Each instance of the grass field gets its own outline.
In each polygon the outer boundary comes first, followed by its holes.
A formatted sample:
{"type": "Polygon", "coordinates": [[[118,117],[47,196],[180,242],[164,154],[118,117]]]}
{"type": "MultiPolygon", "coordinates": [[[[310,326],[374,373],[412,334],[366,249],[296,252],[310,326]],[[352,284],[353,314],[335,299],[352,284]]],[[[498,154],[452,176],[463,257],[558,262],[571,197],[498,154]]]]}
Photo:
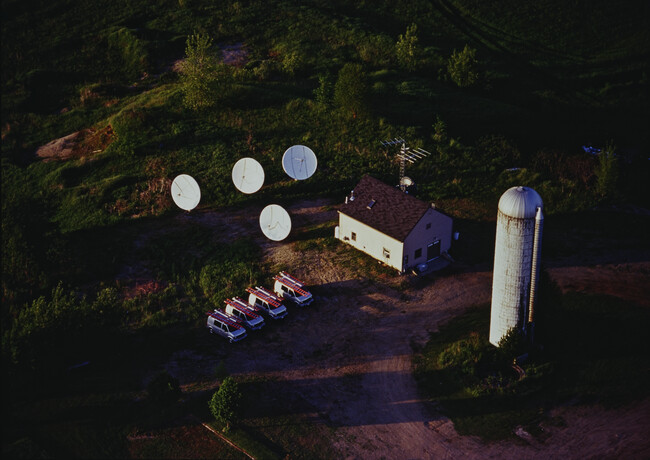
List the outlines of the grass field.
{"type": "MultiPolygon", "coordinates": [[[[260,263],[261,250],[248,240],[226,241],[202,227],[165,232],[163,228],[177,212],[169,195],[170,181],[181,172],[193,175],[201,185],[201,209],[250,206],[308,198],[344,196],[365,172],[389,183],[398,182],[397,149],[382,148],[379,141],[397,137],[433,153],[405,171],[418,185],[417,196],[435,202],[456,219],[460,231],[470,233],[473,247],[464,254],[471,263],[490,263],[493,212],[500,195],[511,185],[533,186],[543,197],[547,215],[580,217],[595,207],[617,204],[648,205],[649,86],[650,30],[647,7],[636,2],[501,1],[497,6],[471,0],[348,2],[158,0],[154,2],[90,0],[72,1],[6,0],[2,12],[2,308],[3,360],[15,392],[36,377],[45,378],[73,363],[80,343],[87,354],[103,354],[103,338],[192,325],[210,302],[271,274],[260,263]],[[209,54],[219,60],[226,45],[238,50],[239,65],[220,67],[220,89],[206,109],[196,111],[187,106],[185,84],[177,63],[186,57],[186,39],[195,32],[213,39],[209,54]],[[289,181],[279,164],[284,150],[294,144],[308,145],[318,154],[319,170],[312,181],[289,181]],[[242,156],[254,157],[265,167],[265,186],[254,196],[240,195],[230,183],[231,166],[242,156]],[[447,72],[450,55],[466,45],[476,50],[478,79],[472,87],[460,88],[447,72]],[[605,146],[611,140],[618,155],[613,187],[603,189],[599,158],[582,152],[581,145],[605,146]],[[356,80],[364,84],[357,101],[342,101],[339,71],[347,64],[362,65],[356,80]],[[144,260],[157,282],[143,287],[121,272],[136,259],[144,260]],[[414,64],[406,67],[397,45],[412,24],[418,30],[414,64]],[[45,158],[35,155],[41,146],[80,131],[77,142],[45,158]],[[104,333],[95,338],[82,331],[92,320],[104,333]],[[140,236],[150,226],[161,226],[159,236],[147,240],[140,236]],[[134,288],[147,291],[145,296],[132,296],[134,288]]],[[[331,227],[323,223],[296,237],[306,251],[331,243],[331,227]]],[[[126,427],[117,421],[107,429],[105,439],[117,439],[126,427]]],[[[126,447],[108,443],[103,452],[110,457],[126,447]]],[[[110,400],[133,390],[119,385],[118,393],[98,396],[110,400]]],[[[556,241],[548,247],[556,254],[571,249],[556,241]]],[[[64,453],[72,441],[52,447],[64,453]]],[[[603,237],[615,237],[616,231],[607,227],[603,237]]]]}

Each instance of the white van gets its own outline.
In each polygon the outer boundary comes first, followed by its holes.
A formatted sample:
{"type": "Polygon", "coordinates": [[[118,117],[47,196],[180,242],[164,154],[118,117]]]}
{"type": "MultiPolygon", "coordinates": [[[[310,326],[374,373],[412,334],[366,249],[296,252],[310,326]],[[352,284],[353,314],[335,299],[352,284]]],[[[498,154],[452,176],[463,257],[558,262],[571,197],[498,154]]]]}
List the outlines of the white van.
{"type": "Polygon", "coordinates": [[[311,293],[304,289],[305,284],[301,281],[287,273],[282,271],[274,277],[275,282],[274,287],[275,293],[280,297],[291,301],[298,306],[306,306],[312,303],[313,297],[311,293]]]}
{"type": "Polygon", "coordinates": [[[238,318],[241,323],[251,330],[257,330],[262,328],[265,323],[263,317],[258,314],[258,310],[253,307],[242,299],[238,297],[234,297],[231,299],[226,299],[224,302],[226,303],[225,312],[238,318]]]}
{"type": "Polygon", "coordinates": [[[207,325],[210,332],[218,334],[228,339],[231,343],[239,341],[243,339],[248,335],[244,327],[238,323],[237,318],[226,313],[220,310],[215,310],[212,312],[208,312],[207,325]]]}
{"type": "Polygon", "coordinates": [[[249,297],[248,303],[260,309],[264,313],[274,319],[280,319],[285,317],[288,313],[286,307],[282,305],[282,301],[270,291],[262,287],[255,287],[254,289],[249,287],[247,290],[249,297]]]}

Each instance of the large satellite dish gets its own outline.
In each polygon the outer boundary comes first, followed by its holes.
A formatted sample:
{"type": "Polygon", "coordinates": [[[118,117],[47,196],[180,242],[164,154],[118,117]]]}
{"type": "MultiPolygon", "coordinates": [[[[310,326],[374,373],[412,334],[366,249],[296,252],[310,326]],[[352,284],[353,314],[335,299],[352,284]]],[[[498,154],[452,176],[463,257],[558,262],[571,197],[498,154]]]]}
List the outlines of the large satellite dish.
{"type": "Polygon", "coordinates": [[[178,207],[184,210],[189,211],[195,208],[199,203],[201,195],[199,186],[194,178],[186,174],[181,174],[174,179],[171,186],[171,192],[173,200],[178,207]]]}
{"type": "Polygon", "coordinates": [[[260,189],[264,182],[265,177],[263,168],[259,162],[252,158],[245,157],[237,161],[232,170],[232,179],[234,184],[237,189],[246,194],[251,194],[256,192],[260,189]]]}
{"type": "Polygon", "coordinates": [[[261,230],[268,239],[275,241],[280,241],[284,239],[289,235],[291,228],[291,219],[287,211],[282,207],[276,204],[272,204],[265,207],[262,211],[259,218],[261,230]]]}
{"type": "Polygon", "coordinates": [[[308,147],[301,145],[294,145],[286,150],[283,156],[282,162],[283,168],[287,175],[296,180],[303,180],[312,176],[316,170],[317,166],[317,158],[313,151],[308,147]]]}

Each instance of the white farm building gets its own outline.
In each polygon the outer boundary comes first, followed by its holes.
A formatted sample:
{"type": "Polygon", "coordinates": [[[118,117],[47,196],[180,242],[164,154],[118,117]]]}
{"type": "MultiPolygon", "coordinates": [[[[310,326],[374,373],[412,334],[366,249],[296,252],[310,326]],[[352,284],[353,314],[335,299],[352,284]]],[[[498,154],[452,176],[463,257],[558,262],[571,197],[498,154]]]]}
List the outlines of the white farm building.
{"type": "Polygon", "coordinates": [[[388,185],[366,174],[359,182],[339,210],[339,224],[336,230],[336,237],[346,243],[403,273],[409,269],[438,258],[450,249],[452,238],[452,218],[435,209],[432,204],[425,202],[403,192],[399,188],[388,185]]]}

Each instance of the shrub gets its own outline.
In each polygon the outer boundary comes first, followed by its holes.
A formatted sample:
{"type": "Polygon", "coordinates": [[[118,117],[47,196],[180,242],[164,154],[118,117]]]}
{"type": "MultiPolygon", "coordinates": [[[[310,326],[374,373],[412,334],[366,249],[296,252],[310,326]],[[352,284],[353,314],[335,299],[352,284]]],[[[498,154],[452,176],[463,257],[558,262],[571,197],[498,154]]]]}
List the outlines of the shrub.
{"type": "Polygon", "coordinates": [[[599,155],[599,163],[596,171],[597,181],[597,190],[601,198],[611,198],[615,194],[619,171],[617,160],[615,153],[617,147],[610,141],[602,150],[599,155]]]}
{"type": "Polygon", "coordinates": [[[351,63],[346,63],[339,72],[337,80],[334,88],[334,103],[346,112],[351,112],[355,118],[359,114],[363,113],[367,110],[366,101],[368,90],[365,72],[361,64],[351,63]]]}
{"type": "Polygon", "coordinates": [[[462,51],[454,50],[448,61],[447,70],[452,81],[458,86],[462,88],[473,86],[478,82],[479,76],[477,68],[479,63],[476,59],[476,49],[471,48],[466,44],[462,51]]]}
{"type": "Polygon", "coordinates": [[[114,334],[121,320],[120,305],[115,289],[106,289],[98,293],[95,301],[91,303],[73,291],[66,291],[61,282],[53,289],[50,299],[41,296],[20,310],[17,317],[10,326],[4,328],[2,348],[4,358],[14,365],[35,369],[41,367],[50,369],[63,365],[72,356],[76,358],[80,350],[87,352],[100,343],[104,334],[114,334]]]}
{"type": "Polygon", "coordinates": [[[511,328],[500,340],[498,344],[499,350],[506,361],[513,359],[525,352],[526,348],[526,338],[520,329],[516,328],[511,328]]]}
{"type": "Polygon", "coordinates": [[[273,48],[270,52],[270,54],[279,58],[280,69],[288,76],[293,76],[303,65],[304,67],[305,58],[301,51],[290,45],[284,43],[280,43],[273,48]]]}
{"type": "Polygon", "coordinates": [[[332,100],[333,88],[333,84],[331,76],[328,74],[322,74],[318,76],[319,86],[315,89],[313,93],[316,101],[323,106],[329,106],[332,100]]]}
{"type": "Polygon", "coordinates": [[[417,67],[420,55],[420,51],[418,46],[417,27],[415,24],[411,24],[407,29],[405,35],[400,35],[395,47],[397,60],[401,67],[412,72],[417,67]]]}
{"type": "Polygon", "coordinates": [[[376,35],[369,35],[365,37],[356,45],[357,51],[361,60],[371,65],[378,67],[390,65],[395,56],[394,54],[395,44],[389,36],[382,34],[376,35]]]}
{"type": "Polygon", "coordinates": [[[217,391],[213,395],[208,405],[212,414],[216,420],[225,424],[224,431],[229,431],[231,424],[236,423],[239,418],[239,411],[243,397],[238,384],[232,377],[226,377],[217,391]]]}
{"type": "Polygon", "coordinates": [[[432,139],[437,143],[446,143],[448,139],[447,130],[447,124],[441,118],[438,114],[436,120],[432,126],[433,130],[432,139]]]}
{"type": "Polygon", "coordinates": [[[222,90],[220,86],[223,81],[223,68],[219,65],[216,55],[212,50],[212,40],[209,36],[196,33],[187,38],[185,51],[186,58],[182,66],[181,79],[185,106],[190,109],[195,110],[203,109],[214,105],[222,90]]]}

